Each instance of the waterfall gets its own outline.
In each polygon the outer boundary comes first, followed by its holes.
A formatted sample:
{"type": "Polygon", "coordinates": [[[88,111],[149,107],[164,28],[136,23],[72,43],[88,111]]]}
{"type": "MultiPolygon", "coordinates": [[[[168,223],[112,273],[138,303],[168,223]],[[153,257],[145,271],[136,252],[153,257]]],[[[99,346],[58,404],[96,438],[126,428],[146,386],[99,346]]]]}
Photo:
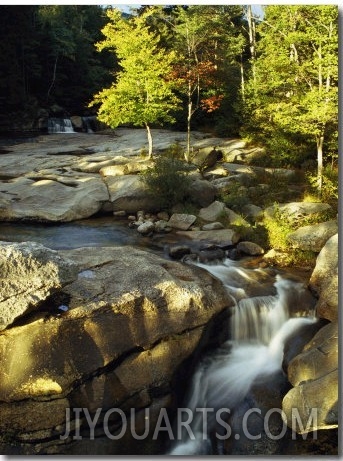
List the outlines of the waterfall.
{"type": "Polygon", "coordinates": [[[262,296],[248,296],[246,292],[254,281],[257,286],[261,284],[261,280],[266,281],[266,273],[259,269],[244,269],[236,262],[227,260],[222,264],[212,265],[198,264],[222,280],[235,303],[230,321],[230,339],[214,352],[204,357],[198,366],[192,380],[185,406],[193,417],[189,428],[176,439],[168,455],[190,455],[211,454],[210,434],[218,424],[217,414],[220,409],[230,409],[231,413],[246,396],[257,377],[265,377],[281,369],[285,342],[287,338],[299,328],[316,321],[311,306],[307,306],[308,313],[306,317],[290,314],[295,298],[299,304],[306,301],[306,287],[301,283],[286,279],[277,273],[272,284],[266,284],[267,295],[262,296]]]}
{"type": "Polygon", "coordinates": [[[84,131],[85,131],[88,133],[94,133],[96,130],[96,124],[97,120],[96,116],[83,116],[82,119],[82,123],[84,131]]]}
{"type": "Polygon", "coordinates": [[[74,133],[74,129],[71,120],[68,118],[49,118],[48,121],[48,133],[74,133]]]}

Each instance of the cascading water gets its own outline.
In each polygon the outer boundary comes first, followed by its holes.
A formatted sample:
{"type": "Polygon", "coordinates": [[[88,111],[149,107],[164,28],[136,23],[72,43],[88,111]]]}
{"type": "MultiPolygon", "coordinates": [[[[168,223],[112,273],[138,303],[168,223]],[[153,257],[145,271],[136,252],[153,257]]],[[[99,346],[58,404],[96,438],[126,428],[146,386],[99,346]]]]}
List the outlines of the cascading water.
{"type": "Polygon", "coordinates": [[[74,129],[71,120],[67,118],[49,118],[48,121],[48,133],[74,133],[74,129]]]}
{"type": "Polygon", "coordinates": [[[266,273],[259,269],[244,269],[236,262],[227,260],[223,263],[214,265],[197,264],[222,280],[235,303],[230,321],[230,339],[217,350],[203,359],[194,374],[189,392],[189,397],[184,407],[191,417],[189,426],[183,428],[168,454],[177,455],[201,455],[212,454],[211,437],[218,426],[218,415],[223,408],[234,411],[246,396],[257,377],[266,377],[282,369],[283,352],[286,339],[299,328],[315,322],[313,306],[309,301],[308,292],[303,284],[284,278],[278,274],[273,277],[273,285],[264,284],[268,295],[251,297],[246,293],[254,286],[261,286],[261,281],[266,282],[266,273]],[[299,311],[293,315],[295,302],[299,311]]]}

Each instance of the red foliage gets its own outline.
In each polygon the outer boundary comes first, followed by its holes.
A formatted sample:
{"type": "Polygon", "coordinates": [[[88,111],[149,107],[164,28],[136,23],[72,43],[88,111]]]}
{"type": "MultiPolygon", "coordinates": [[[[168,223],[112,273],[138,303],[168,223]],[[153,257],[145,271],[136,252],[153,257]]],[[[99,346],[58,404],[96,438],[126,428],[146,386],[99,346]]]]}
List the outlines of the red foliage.
{"type": "Polygon", "coordinates": [[[191,84],[198,84],[199,79],[202,87],[206,87],[212,85],[215,81],[215,73],[218,67],[210,61],[202,61],[190,66],[186,63],[182,63],[175,65],[172,73],[170,77],[174,80],[180,80],[188,83],[191,82],[191,84]]]}
{"type": "Polygon", "coordinates": [[[207,98],[201,100],[201,108],[206,111],[208,112],[212,112],[216,110],[220,107],[221,102],[224,97],[223,95],[214,95],[207,98]]]}

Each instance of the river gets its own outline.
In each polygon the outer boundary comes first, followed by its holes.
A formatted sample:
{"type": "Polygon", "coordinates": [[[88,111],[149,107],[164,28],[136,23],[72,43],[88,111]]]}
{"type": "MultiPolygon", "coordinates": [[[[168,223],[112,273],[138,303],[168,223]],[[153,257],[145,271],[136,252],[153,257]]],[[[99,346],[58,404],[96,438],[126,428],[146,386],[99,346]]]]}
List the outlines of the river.
{"type": "MultiPolygon", "coordinates": [[[[314,316],[314,301],[303,280],[293,274],[269,268],[250,267],[246,264],[247,260],[239,261],[226,260],[210,264],[193,262],[211,273],[222,281],[235,305],[229,322],[222,327],[227,333],[228,340],[217,349],[205,355],[197,366],[188,387],[184,393],[183,400],[177,403],[191,416],[187,424],[183,424],[178,438],[167,446],[167,454],[190,455],[233,454],[246,449],[247,441],[243,447],[239,443],[241,437],[249,438],[242,428],[235,435],[234,444],[229,446],[221,436],[226,424],[235,425],[235,414],[242,415],[242,409],[246,404],[251,389],[257,384],[262,390],[269,388],[272,381],[278,386],[275,376],[282,377],[283,386],[287,381],[286,375],[283,370],[284,348],[288,338],[302,328],[315,324],[317,320],[314,316]],[[223,409],[229,409],[226,417],[217,414],[223,409]],[[208,418],[204,424],[204,414],[208,418]]],[[[26,241],[34,241],[56,250],[95,246],[131,245],[145,248],[152,251],[166,254],[165,246],[178,240],[174,233],[153,239],[140,236],[135,230],[128,228],[127,221],[106,216],[69,223],[56,224],[0,223],[0,240],[17,242],[26,241]]],[[[257,426],[253,422],[246,430],[249,435],[257,426]]],[[[278,421],[279,426],[283,431],[281,412],[278,421]]],[[[253,440],[252,453],[258,451],[253,440]]],[[[276,447],[276,454],[281,454],[276,447]]]]}

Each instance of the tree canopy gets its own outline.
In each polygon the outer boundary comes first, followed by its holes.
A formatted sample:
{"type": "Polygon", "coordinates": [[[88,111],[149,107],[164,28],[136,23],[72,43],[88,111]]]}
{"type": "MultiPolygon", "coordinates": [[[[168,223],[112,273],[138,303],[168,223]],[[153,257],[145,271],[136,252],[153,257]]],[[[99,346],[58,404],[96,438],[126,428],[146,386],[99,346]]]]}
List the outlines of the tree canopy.
{"type": "Polygon", "coordinates": [[[266,6],[264,19],[258,29],[260,36],[258,44],[258,55],[255,65],[256,79],[249,82],[249,95],[244,108],[245,114],[246,130],[252,134],[259,130],[259,137],[274,139],[279,146],[286,144],[281,140],[288,140],[288,149],[284,153],[286,161],[298,162],[302,160],[301,155],[296,159],[297,144],[305,144],[307,152],[314,144],[318,158],[318,174],[320,179],[324,144],[328,145],[327,154],[331,153],[329,148],[333,134],[337,133],[338,115],[338,11],[336,6],[327,5],[319,6],[300,5],[296,6],[266,6]],[[295,151],[292,159],[290,150],[295,151]]]}
{"type": "Polygon", "coordinates": [[[337,159],[338,121],[338,7],[333,5],[267,5],[262,18],[255,18],[251,6],[227,5],[141,6],[127,15],[112,7],[84,5],[0,5],[0,90],[1,122],[12,114],[17,114],[17,120],[24,120],[26,115],[44,109],[51,113],[56,106],[66,113],[85,115],[91,111],[110,126],[114,127],[124,123],[147,127],[150,153],[153,147],[149,128],[163,123],[188,132],[187,161],[191,158],[190,132],[194,129],[204,129],[217,135],[240,136],[265,145],[267,166],[301,166],[304,162],[317,161],[318,185],[320,189],[323,168],[337,159]]]}
{"type": "Polygon", "coordinates": [[[173,91],[174,82],[170,78],[172,66],[176,54],[159,47],[159,37],[148,29],[146,22],[150,14],[149,10],[140,16],[133,17],[129,20],[123,19],[120,11],[116,9],[106,12],[110,21],[102,31],[106,39],[98,44],[98,49],[101,50],[106,48],[115,50],[120,65],[120,69],[112,86],[108,89],[104,89],[96,95],[91,105],[100,103],[98,114],[99,119],[114,128],[120,124],[131,123],[137,126],[143,126],[147,128],[149,143],[149,156],[152,156],[152,140],[150,128],[151,123],[160,124],[166,121],[171,122],[175,119],[169,113],[177,107],[178,100],[173,91]]]}

